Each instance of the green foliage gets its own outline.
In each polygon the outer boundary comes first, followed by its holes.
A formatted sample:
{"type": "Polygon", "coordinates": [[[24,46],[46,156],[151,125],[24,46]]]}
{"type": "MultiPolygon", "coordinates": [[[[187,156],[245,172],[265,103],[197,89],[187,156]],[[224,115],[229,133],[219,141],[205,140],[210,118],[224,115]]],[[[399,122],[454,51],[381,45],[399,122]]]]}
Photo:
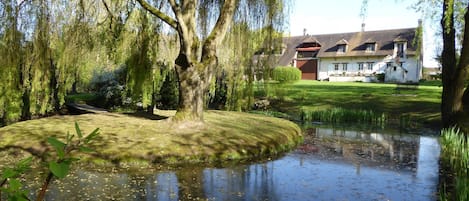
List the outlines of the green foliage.
{"type": "Polygon", "coordinates": [[[301,72],[298,68],[286,66],[279,66],[275,68],[274,69],[272,73],[272,79],[277,81],[281,83],[292,82],[297,81],[301,79],[301,72]]]}
{"type": "MultiPolygon", "coordinates": [[[[49,175],[45,180],[41,190],[37,196],[37,200],[44,200],[45,192],[53,177],[62,178],[66,177],[70,170],[70,167],[73,161],[77,161],[78,159],[71,156],[71,153],[75,151],[86,152],[94,151],[88,147],[91,141],[95,139],[99,134],[99,129],[97,128],[88,135],[84,136],[77,122],[75,122],[75,129],[78,140],[72,140],[76,137],[67,133],[65,142],[53,137],[47,138],[47,142],[53,147],[56,153],[56,158],[48,162],[49,175]]],[[[28,191],[23,189],[23,185],[20,181],[19,178],[29,170],[32,162],[32,156],[19,161],[13,168],[6,168],[2,171],[1,178],[2,182],[0,185],[0,193],[5,191],[7,199],[16,201],[23,200],[30,200],[28,197],[28,191]]],[[[1,199],[1,193],[0,195],[0,201],[1,199]]]]}
{"type": "Polygon", "coordinates": [[[378,80],[378,82],[384,82],[385,80],[385,74],[384,73],[380,73],[375,75],[376,76],[376,80],[378,80]]]}
{"type": "MultiPolygon", "coordinates": [[[[32,161],[32,157],[28,157],[28,158],[23,159],[17,163],[14,167],[10,168],[5,168],[2,173],[1,178],[2,182],[0,186],[0,192],[5,192],[7,198],[10,200],[24,201],[27,200],[27,196],[29,193],[28,191],[23,189],[23,185],[20,181],[19,178],[22,174],[30,169],[30,166],[32,161]]],[[[1,196],[0,199],[1,201],[1,196]]]]}
{"type": "Polygon", "coordinates": [[[444,129],[441,132],[441,138],[440,142],[442,147],[441,159],[445,164],[449,164],[451,173],[448,174],[454,173],[454,179],[452,184],[445,184],[448,186],[454,186],[454,190],[452,190],[452,193],[446,192],[441,192],[443,199],[441,200],[469,200],[469,139],[464,133],[453,127],[454,128],[444,129]]]}
{"type": "Polygon", "coordinates": [[[125,83],[125,77],[127,73],[127,68],[123,66],[114,70],[106,71],[100,73],[96,73],[90,83],[90,87],[93,92],[98,96],[97,101],[92,103],[92,105],[105,108],[109,108],[120,107],[127,103],[132,103],[131,99],[127,100],[126,94],[125,83]]]}
{"type": "Polygon", "coordinates": [[[301,121],[315,121],[331,123],[356,123],[371,124],[380,126],[384,126],[387,119],[386,114],[382,113],[375,112],[371,110],[352,110],[341,108],[332,108],[334,109],[320,110],[312,110],[314,111],[303,110],[301,114],[301,121]]]}
{"type": "Polygon", "coordinates": [[[164,73],[163,80],[165,80],[161,83],[161,87],[158,91],[156,103],[156,106],[160,109],[176,109],[179,99],[179,88],[178,84],[177,77],[175,70],[168,70],[164,73]]]}

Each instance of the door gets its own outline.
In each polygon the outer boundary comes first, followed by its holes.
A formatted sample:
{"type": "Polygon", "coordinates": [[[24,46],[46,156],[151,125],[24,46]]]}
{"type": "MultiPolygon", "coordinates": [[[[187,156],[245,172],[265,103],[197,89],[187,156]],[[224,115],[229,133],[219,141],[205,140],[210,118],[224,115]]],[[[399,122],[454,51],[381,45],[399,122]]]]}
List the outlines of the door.
{"type": "Polygon", "coordinates": [[[299,68],[301,70],[302,74],[302,79],[307,80],[317,80],[317,60],[315,59],[313,60],[297,60],[297,68],[299,68]]]}

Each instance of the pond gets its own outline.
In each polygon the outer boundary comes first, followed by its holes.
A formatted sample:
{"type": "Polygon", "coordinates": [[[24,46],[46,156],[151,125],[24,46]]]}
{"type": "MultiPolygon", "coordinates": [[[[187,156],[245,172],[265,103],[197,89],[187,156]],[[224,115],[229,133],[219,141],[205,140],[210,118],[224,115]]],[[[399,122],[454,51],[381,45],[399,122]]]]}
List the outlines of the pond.
{"type": "Polygon", "coordinates": [[[405,134],[394,131],[358,131],[328,128],[310,128],[305,131],[305,143],[295,150],[278,159],[255,163],[222,168],[189,167],[171,171],[146,172],[145,174],[130,174],[116,172],[104,173],[82,169],[76,170],[67,178],[53,183],[47,195],[47,200],[154,200],[161,201],[184,200],[311,200],[405,200],[418,201],[437,200],[438,182],[438,161],[440,150],[437,137],[405,134]]]}

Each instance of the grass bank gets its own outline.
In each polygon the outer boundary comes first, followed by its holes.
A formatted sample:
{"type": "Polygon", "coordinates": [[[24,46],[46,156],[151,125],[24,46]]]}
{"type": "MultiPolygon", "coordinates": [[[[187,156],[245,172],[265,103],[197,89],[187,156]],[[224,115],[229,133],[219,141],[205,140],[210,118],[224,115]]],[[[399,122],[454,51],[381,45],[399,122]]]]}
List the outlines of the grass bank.
{"type": "Polygon", "coordinates": [[[341,108],[341,110],[358,111],[372,111],[377,114],[385,114],[388,122],[399,124],[404,121],[410,124],[419,123],[437,127],[440,125],[440,106],[441,92],[442,88],[436,82],[423,82],[415,89],[396,89],[396,84],[374,83],[346,82],[325,82],[302,80],[295,83],[289,84],[279,84],[273,83],[268,85],[266,89],[258,89],[256,95],[257,98],[267,98],[271,101],[270,110],[282,113],[295,119],[299,119],[299,115],[306,111],[309,113],[316,111],[325,111],[337,108],[341,108]]]}
{"type": "MultiPolygon", "coordinates": [[[[281,119],[246,113],[218,111],[207,111],[205,115],[205,125],[183,124],[175,124],[166,120],[157,120],[124,114],[106,113],[62,116],[57,116],[21,122],[0,128],[0,150],[19,149],[41,153],[49,149],[46,142],[46,138],[52,136],[62,139],[66,137],[66,132],[74,133],[74,122],[78,122],[84,133],[90,132],[96,128],[100,128],[100,134],[91,147],[96,150],[96,154],[81,156],[84,160],[107,163],[131,163],[135,162],[148,164],[155,163],[173,164],[200,163],[225,163],[223,162],[249,160],[261,157],[268,157],[277,155],[289,150],[303,140],[300,128],[294,123],[281,119]]],[[[163,116],[173,115],[174,111],[153,118],[159,119],[163,116]]]]}

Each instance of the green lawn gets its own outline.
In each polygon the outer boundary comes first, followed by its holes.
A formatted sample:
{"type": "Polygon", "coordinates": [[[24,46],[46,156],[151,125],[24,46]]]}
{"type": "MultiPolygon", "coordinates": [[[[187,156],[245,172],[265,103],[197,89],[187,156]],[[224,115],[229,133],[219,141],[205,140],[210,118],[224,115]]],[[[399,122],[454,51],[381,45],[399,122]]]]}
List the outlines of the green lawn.
{"type": "Polygon", "coordinates": [[[408,89],[396,90],[396,84],[371,83],[349,82],[324,82],[302,80],[292,84],[270,84],[267,92],[257,91],[257,98],[261,98],[261,96],[267,96],[271,101],[272,110],[288,114],[292,117],[296,117],[302,110],[322,110],[340,107],[341,108],[354,110],[359,109],[372,110],[376,112],[382,112],[387,114],[391,120],[399,120],[402,115],[410,117],[414,121],[434,126],[438,126],[440,121],[440,101],[442,88],[436,82],[421,83],[417,89],[408,89]]]}

